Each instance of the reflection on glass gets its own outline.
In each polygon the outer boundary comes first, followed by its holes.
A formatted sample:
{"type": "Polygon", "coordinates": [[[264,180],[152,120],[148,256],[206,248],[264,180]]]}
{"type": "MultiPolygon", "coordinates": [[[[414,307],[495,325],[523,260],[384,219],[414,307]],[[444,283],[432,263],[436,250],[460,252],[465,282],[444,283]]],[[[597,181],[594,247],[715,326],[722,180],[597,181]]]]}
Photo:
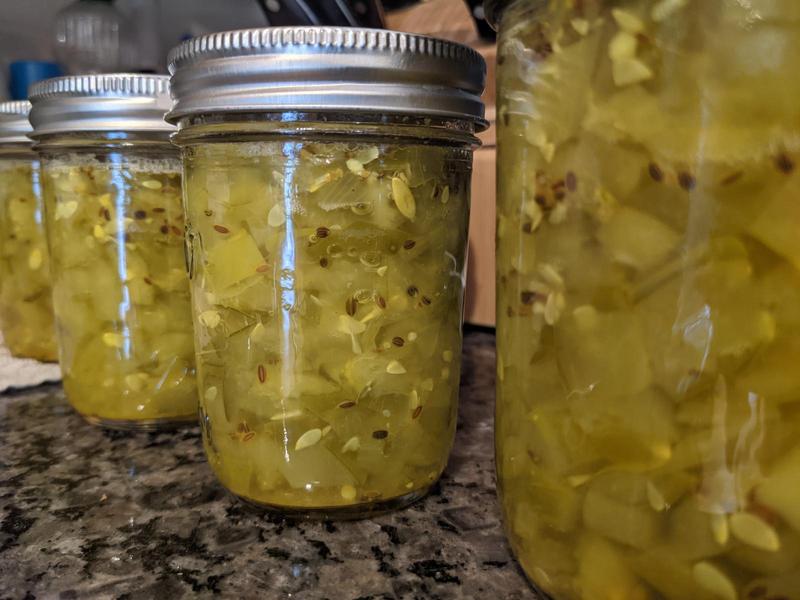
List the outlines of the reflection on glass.
{"type": "Polygon", "coordinates": [[[514,550],[533,582],[559,599],[800,599],[800,256],[800,105],[795,101],[800,90],[800,15],[795,2],[641,1],[624,2],[515,2],[504,12],[500,45],[498,280],[498,471],[505,519],[514,550]]]}

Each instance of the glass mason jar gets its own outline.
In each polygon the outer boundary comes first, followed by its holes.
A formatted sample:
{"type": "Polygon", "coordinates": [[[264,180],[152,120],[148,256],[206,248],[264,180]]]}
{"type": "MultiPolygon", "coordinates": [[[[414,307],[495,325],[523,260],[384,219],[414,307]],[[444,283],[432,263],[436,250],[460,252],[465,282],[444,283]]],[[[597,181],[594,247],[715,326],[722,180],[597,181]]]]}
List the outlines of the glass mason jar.
{"type": "Polygon", "coordinates": [[[423,496],[445,467],[454,434],[460,369],[462,303],[473,132],[483,126],[481,94],[485,65],[477,53],[453,44],[393,32],[328,28],[288,28],[231,32],[191,40],[173,51],[171,67],[175,106],[168,118],[178,123],[177,143],[183,148],[187,225],[204,441],[211,466],[223,484],[237,496],[265,507],[320,516],[352,516],[399,507],[423,496]],[[437,73],[442,79],[439,98],[431,98],[396,69],[403,59],[421,82],[437,73]],[[426,44],[442,55],[426,58],[414,48],[426,44]],[[240,93],[245,69],[255,85],[240,93]],[[459,92],[450,77],[464,83],[459,92]],[[365,83],[377,74],[384,80],[365,83]]]}
{"type": "Polygon", "coordinates": [[[5,344],[13,356],[53,362],[57,360],[50,281],[38,158],[31,148],[31,140],[25,136],[31,129],[28,121],[29,103],[25,101],[0,102],[0,329],[5,344]]]}
{"type": "Polygon", "coordinates": [[[33,87],[31,120],[42,164],[54,292],[54,304],[65,390],[71,405],[90,422],[113,428],[151,429],[196,419],[197,406],[189,286],[184,257],[184,220],[181,203],[181,168],[177,149],[168,140],[173,128],[163,120],[170,105],[167,76],[114,75],[67,77],[48,80],[33,87]]]}
{"type": "Polygon", "coordinates": [[[800,285],[800,103],[800,5],[795,2],[705,0],[701,2],[661,0],[535,2],[520,0],[507,3],[500,16],[499,67],[498,351],[497,462],[505,521],[514,551],[534,584],[559,599],[800,599],[800,285]]]}

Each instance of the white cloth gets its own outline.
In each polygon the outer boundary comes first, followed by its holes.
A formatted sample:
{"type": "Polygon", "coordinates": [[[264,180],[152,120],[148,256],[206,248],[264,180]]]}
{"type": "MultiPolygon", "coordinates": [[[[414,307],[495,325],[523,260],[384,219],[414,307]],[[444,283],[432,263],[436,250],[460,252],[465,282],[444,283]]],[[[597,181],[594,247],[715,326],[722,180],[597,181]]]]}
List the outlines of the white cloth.
{"type": "Polygon", "coordinates": [[[21,388],[33,386],[48,382],[56,382],[61,380],[61,373],[57,363],[44,363],[30,359],[21,359],[12,357],[9,351],[3,344],[0,335],[0,393],[4,392],[11,388],[21,388]]]}

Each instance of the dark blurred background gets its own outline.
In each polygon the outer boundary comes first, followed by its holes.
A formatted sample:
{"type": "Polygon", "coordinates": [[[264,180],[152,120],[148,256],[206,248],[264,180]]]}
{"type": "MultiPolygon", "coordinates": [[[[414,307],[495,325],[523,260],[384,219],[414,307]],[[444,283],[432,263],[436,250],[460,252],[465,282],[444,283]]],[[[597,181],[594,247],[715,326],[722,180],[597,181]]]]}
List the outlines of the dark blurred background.
{"type": "MultiPolygon", "coordinates": [[[[485,98],[487,120],[493,124],[495,116],[494,75],[495,48],[492,33],[482,18],[482,0],[256,0],[0,0],[0,100],[26,98],[28,86],[37,80],[63,74],[130,71],[165,73],[167,52],[184,39],[216,31],[273,25],[327,25],[380,27],[436,36],[472,46],[486,58],[489,68],[485,98]]],[[[494,325],[494,185],[495,144],[494,127],[480,134],[483,146],[474,155],[470,252],[466,317],[469,322],[482,325],[494,325]]]]}
{"type": "MultiPolygon", "coordinates": [[[[146,72],[165,72],[166,53],[183,39],[211,32],[248,27],[295,25],[323,25],[385,27],[393,14],[414,9],[417,0],[270,0],[3,0],[0,4],[0,99],[7,99],[10,95],[23,97],[30,80],[60,74],[125,71],[146,72]]],[[[471,9],[460,0],[452,0],[469,19],[471,9]]],[[[467,0],[478,3],[476,10],[480,14],[479,0],[467,0]]]]}

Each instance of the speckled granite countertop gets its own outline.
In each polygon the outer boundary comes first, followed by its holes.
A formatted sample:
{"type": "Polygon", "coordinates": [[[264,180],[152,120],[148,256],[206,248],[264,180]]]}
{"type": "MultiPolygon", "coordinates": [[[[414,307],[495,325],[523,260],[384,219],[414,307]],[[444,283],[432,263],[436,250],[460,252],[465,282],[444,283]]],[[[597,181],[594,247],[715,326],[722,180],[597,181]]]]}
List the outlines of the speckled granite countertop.
{"type": "Polygon", "coordinates": [[[84,423],[65,403],[60,387],[51,386],[0,398],[0,598],[126,598],[202,598],[217,595],[234,598],[371,599],[536,599],[511,556],[502,532],[494,488],[492,427],[494,363],[493,336],[485,332],[470,332],[466,338],[458,435],[448,469],[431,495],[406,510],[365,521],[329,523],[293,521],[253,512],[226,494],[205,463],[197,427],[170,434],[138,434],[103,432],[84,423]]]}

